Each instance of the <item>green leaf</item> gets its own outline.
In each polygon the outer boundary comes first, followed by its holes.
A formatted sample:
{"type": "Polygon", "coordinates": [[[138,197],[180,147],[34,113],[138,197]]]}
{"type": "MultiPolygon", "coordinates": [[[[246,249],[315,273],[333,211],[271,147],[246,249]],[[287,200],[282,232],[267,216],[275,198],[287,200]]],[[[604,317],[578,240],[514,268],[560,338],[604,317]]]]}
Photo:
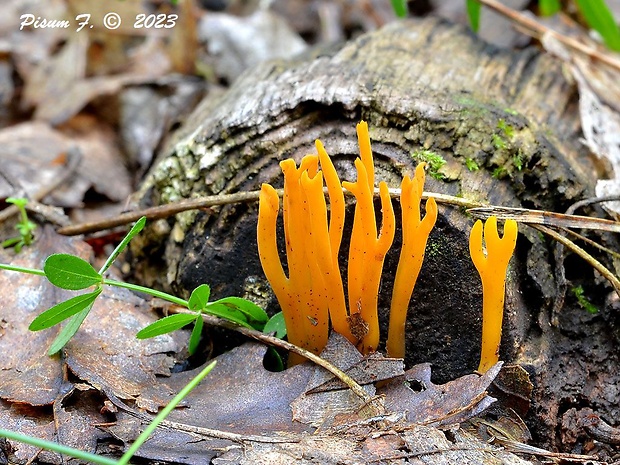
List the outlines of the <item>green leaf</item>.
{"type": "Polygon", "coordinates": [[[205,309],[204,313],[223,318],[238,324],[245,327],[249,329],[256,329],[248,321],[246,315],[237,308],[222,304],[209,303],[205,309]]]}
{"type": "Polygon", "coordinates": [[[478,32],[480,23],[481,8],[481,4],[476,0],[466,0],[466,7],[469,20],[471,28],[474,32],[478,32]]]}
{"type": "Polygon", "coordinates": [[[48,257],[45,263],[44,268],[45,275],[52,284],[63,289],[74,290],[79,290],[84,289],[102,282],[102,276],[86,261],[76,256],[68,254],[55,254],[48,257]]]}
{"type": "Polygon", "coordinates": [[[147,217],[143,216],[136,222],[124,238],[118,245],[112,253],[108,258],[103,266],[100,271],[100,274],[103,275],[107,271],[114,261],[118,256],[126,247],[133,237],[135,237],[138,233],[142,231],[146,223],[146,218],[147,217]]]}
{"type": "Polygon", "coordinates": [[[136,336],[139,339],[145,339],[154,337],[180,329],[187,325],[196,319],[198,315],[184,314],[175,314],[167,316],[149,325],[138,332],[136,336]]]}
{"type": "Polygon", "coordinates": [[[539,11],[542,16],[551,16],[555,14],[561,10],[561,5],[559,0],[539,0],[539,11]]]}
{"type": "Polygon", "coordinates": [[[263,333],[275,333],[276,337],[281,339],[285,337],[287,333],[284,317],[282,311],[272,316],[269,320],[265,325],[263,329],[263,333]]]}
{"type": "Polygon", "coordinates": [[[67,323],[52,343],[48,351],[48,355],[53,355],[62,349],[66,344],[75,334],[79,329],[82,323],[89,313],[94,303],[93,301],[89,306],[72,317],[67,323]]]}
{"type": "Polygon", "coordinates": [[[22,237],[13,237],[15,238],[6,239],[6,240],[2,242],[1,246],[4,248],[9,248],[14,246],[20,242],[21,240],[22,242],[22,237]]]}
{"type": "Polygon", "coordinates": [[[32,321],[29,327],[30,331],[37,331],[49,328],[78,313],[93,304],[95,300],[101,293],[103,289],[100,288],[90,293],[78,295],[68,300],[62,302],[43,312],[32,321]]]}
{"type": "Polygon", "coordinates": [[[207,306],[210,295],[210,287],[206,284],[202,284],[193,290],[189,299],[188,302],[189,309],[196,311],[203,310],[207,306]]]}
{"type": "Polygon", "coordinates": [[[28,204],[28,199],[24,198],[7,197],[5,200],[6,203],[10,203],[15,205],[18,207],[24,207],[28,204]]]}
{"type": "Polygon", "coordinates": [[[391,0],[392,6],[394,11],[397,16],[398,17],[403,18],[407,16],[408,11],[407,4],[407,0],[391,0]]]}
{"type": "Polygon", "coordinates": [[[213,302],[207,305],[207,311],[211,311],[212,305],[223,305],[229,308],[240,311],[246,318],[253,328],[261,330],[270,318],[263,309],[251,301],[237,297],[227,297],[213,302]]]}
{"type": "Polygon", "coordinates": [[[201,315],[196,320],[190,338],[188,346],[189,355],[193,355],[196,351],[198,347],[201,337],[202,330],[204,325],[204,321],[201,315]]]}
{"type": "Polygon", "coordinates": [[[263,360],[263,365],[266,370],[273,372],[282,372],[284,369],[284,364],[282,358],[278,352],[272,347],[268,347],[268,349],[263,360]]]}
{"type": "Polygon", "coordinates": [[[575,0],[578,7],[589,26],[600,34],[608,47],[612,50],[616,51],[620,51],[620,30],[611,12],[606,5],[604,0],[575,0]]]}

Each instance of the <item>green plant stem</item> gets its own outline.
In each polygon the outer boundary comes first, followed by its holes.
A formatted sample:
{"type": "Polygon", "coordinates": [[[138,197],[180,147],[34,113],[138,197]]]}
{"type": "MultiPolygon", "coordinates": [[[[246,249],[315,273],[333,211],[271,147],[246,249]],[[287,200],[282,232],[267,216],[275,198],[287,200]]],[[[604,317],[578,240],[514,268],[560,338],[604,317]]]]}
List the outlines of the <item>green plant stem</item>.
{"type": "Polygon", "coordinates": [[[43,270],[28,268],[17,266],[10,265],[6,264],[0,264],[0,269],[3,269],[9,271],[13,271],[30,274],[42,276],[46,276],[43,270]]]}
{"type": "MultiPolygon", "coordinates": [[[[104,278],[103,280],[103,284],[122,288],[126,288],[134,291],[148,294],[157,297],[184,307],[189,307],[188,301],[174,296],[161,291],[156,290],[137,285],[104,278]]],[[[0,264],[0,269],[8,271],[13,271],[42,276],[46,276],[43,270],[36,269],[4,264],[0,264]]]]}
{"type": "Polygon", "coordinates": [[[103,284],[123,288],[129,289],[134,291],[148,294],[187,308],[189,307],[188,301],[182,299],[166,293],[161,291],[133,284],[118,281],[106,278],[103,279],[103,284]]]}
{"type": "Polygon", "coordinates": [[[168,415],[200,382],[214,367],[216,363],[215,360],[206,367],[183,388],[153,420],[139,436],[129,449],[125,453],[117,463],[119,465],[126,465],[139,448],[149,437],[153,433],[157,427],[168,415]]]}
{"type": "Polygon", "coordinates": [[[116,465],[120,463],[115,460],[76,449],[53,442],[37,438],[24,435],[20,433],[2,429],[0,429],[0,437],[4,437],[8,439],[32,445],[36,447],[48,450],[76,458],[85,461],[103,465],[116,465]]]}

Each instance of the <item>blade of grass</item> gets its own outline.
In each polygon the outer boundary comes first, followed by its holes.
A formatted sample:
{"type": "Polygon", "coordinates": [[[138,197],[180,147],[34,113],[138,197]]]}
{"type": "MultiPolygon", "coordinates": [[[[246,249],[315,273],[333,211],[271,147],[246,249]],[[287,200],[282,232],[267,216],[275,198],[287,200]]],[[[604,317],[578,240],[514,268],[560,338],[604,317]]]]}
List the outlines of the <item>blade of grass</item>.
{"type": "Polygon", "coordinates": [[[469,20],[471,28],[474,32],[478,32],[480,24],[481,4],[476,0],[466,0],[466,7],[469,20]]]}
{"type": "Polygon", "coordinates": [[[391,3],[394,11],[397,17],[403,18],[407,16],[408,9],[407,8],[407,0],[391,0],[391,3]]]}
{"type": "Polygon", "coordinates": [[[604,0],[574,0],[589,26],[598,32],[602,37],[606,44],[611,50],[620,51],[620,30],[611,12],[608,8],[604,0]]]}
{"type": "Polygon", "coordinates": [[[181,390],[170,402],[153,420],[138,437],[129,449],[125,453],[117,463],[117,465],[126,465],[141,446],[149,437],[154,432],[157,427],[169,414],[202,380],[213,369],[216,364],[216,360],[214,360],[206,367],[181,390]]]}
{"type": "Polygon", "coordinates": [[[141,232],[144,227],[146,223],[146,218],[147,217],[143,216],[136,222],[124,238],[118,245],[112,253],[108,258],[105,263],[100,270],[99,273],[102,274],[106,272],[120,253],[124,250],[131,239],[141,232]]]}
{"type": "Polygon", "coordinates": [[[539,9],[541,16],[551,16],[555,14],[560,11],[561,5],[559,0],[539,0],[539,9]]]}
{"type": "Polygon", "coordinates": [[[83,461],[101,465],[117,465],[118,461],[77,449],[76,449],[53,442],[25,435],[15,432],[3,429],[0,429],[0,437],[4,437],[10,440],[17,441],[47,450],[55,452],[79,459],[83,461]]]}

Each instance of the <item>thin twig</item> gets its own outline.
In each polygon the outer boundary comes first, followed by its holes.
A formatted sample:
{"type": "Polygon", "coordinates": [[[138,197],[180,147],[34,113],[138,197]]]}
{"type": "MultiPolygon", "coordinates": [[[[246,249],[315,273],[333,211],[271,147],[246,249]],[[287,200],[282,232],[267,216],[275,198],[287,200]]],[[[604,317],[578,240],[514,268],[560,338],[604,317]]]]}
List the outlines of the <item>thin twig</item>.
{"type": "MultiPolygon", "coordinates": [[[[385,413],[383,407],[376,402],[377,398],[371,396],[352,378],[347,374],[329,362],[311,352],[307,351],[302,348],[281,339],[263,333],[259,331],[243,327],[229,321],[210,315],[202,314],[204,322],[210,325],[224,328],[236,331],[246,336],[271,346],[276,346],[295,353],[309,360],[327,370],[344,383],[363,401],[365,405],[371,408],[370,416],[379,415],[385,413]]],[[[174,304],[167,306],[167,310],[171,313],[181,313],[195,315],[195,312],[174,304]]]]}
{"type": "Polygon", "coordinates": [[[620,222],[600,218],[583,216],[570,214],[564,214],[520,208],[493,206],[485,207],[470,208],[467,212],[479,218],[486,219],[493,215],[499,219],[513,219],[518,222],[526,224],[538,224],[547,226],[569,228],[579,228],[608,231],[611,232],[620,232],[620,222]]]}
{"type": "MultiPolygon", "coordinates": [[[[206,437],[229,440],[234,442],[243,443],[249,442],[270,443],[286,443],[299,442],[301,438],[281,438],[268,436],[248,435],[223,431],[214,429],[189,425],[164,419],[159,426],[185,432],[201,437],[206,437]]],[[[105,394],[114,405],[127,413],[150,424],[154,417],[134,409],[126,404],[110,391],[106,389],[105,394]]]]}
{"type": "Polygon", "coordinates": [[[480,3],[494,10],[504,16],[519,24],[541,37],[545,34],[549,34],[562,43],[572,49],[584,54],[588,57],[599,61],[608,65],[618,71],[620,71],[620,61],[609,54],[603,53],[594,47],[586,45],[579,41],[571,37],[566,36],[555,31],[535,20],[506,6],[495,0],[479,0],[480,3]]]}
{"type": "MultiPolygon", "coordinates": [[[[176,202],[144,209],[126,212],[111,218],[104,219],[99,221],[90,222],[67,226],[57,230],[57,233],[70,236],[95,232],[129,224],[139,219],[143,216],[150,220],[166,218],[182,212],[235,203],[254,202],[258,200],[259,196],[259,191],[249,191],[230,194],[221,194],[176,202]]],[[[277,192],[281,195],[282,189],[277,192]]]]}
{"type": "Polygon", "coordinates": [[[367,463],[372,463],[405,459],[437,454],[446,454],[451,452],[468,451],[482,452],[497,453],[499,449],[488,446],[473,446],[466,444],[461,445],[457,444],[448,448],[436,448],[413,452],[404,453],[381,457],[381,458],[368,461],[367,463]]]}
{"type": "Polygon", "coordinates": [[[554,239],[562,244],[581,257],[591,266],[607,279],[612,285],[620,297],[620,280],[602,264],[583,249],[559,233],[543,225],[537,224],[533,224],[530,226],[550,236],[554,239]]]}
{"type": "MultiPolygon", "coordinates": [[[[557,327],[559,324],[559,315],[565,301],[566,292],[568,287],[565,275],[564,260],[564,246],[562,242],[557,241],[554,250],[555,273],[556,285],[556,294],[551,314],[551,324],[557,327]]],[[[577,209],[594,204],[620,200],[619,196],[603,196],[584,199],[574,203],[566,210],[566,214],[570,215],[574,214],[577,209]]],[[[569,230],[565,230],[566,233],[577,234],[569,230]]],[[[583,240],[589,241],[589,239],[583,238],[583,240]]],[[[597,247],[601,246],[595,243],[597,247]]]]}
{"type": "MultiPolygon", "coordinates": [[[[123,213],[115,217],[92,222],[84,223],[62,227],[56,231],[60,234],[71,236],[95,232],[129,224],[144,216],[149,220],[166,218],[185,211],[237,203],[258,202],[260,191],[246,191],[230,194],[221,194],[180,201],[154,207],[123,213]]],[[[434,197],[437,202],[470,208],[482,206],[482,204],[462,198],[439,193],[423,192],[423,198],[434,197]]],[[[395,197],[400,197],[400,189],[390,189],[390,196],[395,197]]],[[[281,198],[283,195],[283,189],[275,190],[281,198]]],[[[343,189],[346,195],[351,195],[348,191],[343,189]]],[[[375,194],[379,193],[379,189],[375,189],[375,194]]]]}

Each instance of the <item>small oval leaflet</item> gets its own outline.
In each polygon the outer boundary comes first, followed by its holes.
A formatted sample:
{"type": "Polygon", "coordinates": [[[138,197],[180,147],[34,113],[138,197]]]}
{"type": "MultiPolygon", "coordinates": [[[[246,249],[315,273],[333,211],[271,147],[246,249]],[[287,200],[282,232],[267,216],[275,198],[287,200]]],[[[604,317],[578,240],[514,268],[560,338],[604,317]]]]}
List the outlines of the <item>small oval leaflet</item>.
{"type": "Polygon", "coordinates": [[[102,283],[102,276],[86,261],[76,256],[68,254],[53,254],[46,259],[44,267],[44,273],[48,280],[54,285],[63,289],[72,290],[81,290],[102,283]]]}

